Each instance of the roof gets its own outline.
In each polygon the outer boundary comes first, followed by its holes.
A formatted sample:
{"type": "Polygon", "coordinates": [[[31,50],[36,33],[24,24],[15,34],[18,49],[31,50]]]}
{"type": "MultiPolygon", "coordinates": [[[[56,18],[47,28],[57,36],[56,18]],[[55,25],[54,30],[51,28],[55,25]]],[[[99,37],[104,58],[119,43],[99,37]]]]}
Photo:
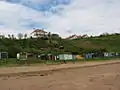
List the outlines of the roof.
{"type": "Polygon", "coordinates": [[[35,29],[31,34],[36,32],[47,33],[47,32],[42,29],[35,29]]]}
{"type": "Polygon", "coordinates": [[[75,34],[73,35],[68,37],[67,39],[74,39],[80,37],[75,34]]]}
{"type": "Polygon", "coordinates": [[[74,34],[74,35],[68,37],[65,39],[74,39],[81,38],[85,38],[89,36],[87,34],[80,36],[82,35],[78,35],[74,34]]]}

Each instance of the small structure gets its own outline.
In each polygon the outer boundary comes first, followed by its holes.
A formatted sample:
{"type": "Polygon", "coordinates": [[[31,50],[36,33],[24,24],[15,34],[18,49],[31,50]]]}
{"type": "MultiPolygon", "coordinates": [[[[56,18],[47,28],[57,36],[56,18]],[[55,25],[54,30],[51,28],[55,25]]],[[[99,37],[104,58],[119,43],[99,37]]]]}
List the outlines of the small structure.
{"type": "Polygon", "coordinates": [[[118,56],[120,54],[113,52],[105,52],[104,55],[104,57],[111,57],[118,56]]]}
{"type": "Polygon", "coordinates": [[[8,52],[0,52],[0,59],[8,59],[8,52]]]}
{"type": "Polygon", "coordinates": [[[42,60],[47,60],[47,55],[45,54],[39,54],[39,58],[42,60]]]}
{"type": "Polygon", "coordinates": [[[119,53],[117,52],[114,54],[117,56],[119,56],[119,53]]]}
{"type": "Polygon", "coordinates": [[[17,58],[19,61],[20,57],[20,53],[17,53],[17,58]]]}
{"type": "Polygon", "coordinates": [[[53,54],[49,53],[50,54],[38,54],[37,57],[38,59],[43,60],[57,60],[57,56],[53,54]]]}
{"type": "Polygon", "coordinates": [[[83,60],[85,58],[81,55],[76,55],[76,59],[79,60],[83,60]]]}
{"type": "Polygon", "coordinates": [[[56,60],[57,59],[55,55],[51,54],[48,54],[47,56],[48,60],[56,60]]]}
{"type": "Polygon", "coordinates": [[[59,60],[73,60],[73,58],[72,54],[60,54],[59,56],[59,60]]]}
{"type": "Polygon", "coordinates": [[[85,53],[85,58],[88,59],[94,58],[93,57],[94,53],[87,53],[86,55],[85,53]]]}
{"type": "Polygon", "coordinates": [[[17,53],[17,59],[20,60],[27,60],[27,52],[19,52],[21,53],[17,53]]]}
{"type": "Polygon", "coordinates": [[[104,57],[109,57],[109,53],[105,52],[104,55],[104,57]]]}

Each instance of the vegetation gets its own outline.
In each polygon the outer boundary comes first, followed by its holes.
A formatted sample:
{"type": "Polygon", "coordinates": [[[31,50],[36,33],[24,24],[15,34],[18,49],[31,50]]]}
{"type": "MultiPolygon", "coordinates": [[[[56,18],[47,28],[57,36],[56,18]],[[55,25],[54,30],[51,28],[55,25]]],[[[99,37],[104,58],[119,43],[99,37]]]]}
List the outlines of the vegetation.
{"type": "MultiPolygon", "coordinates": [[[[55,60],[57,61],[51,60],[39,60],[35,58],[30,59],[28,60],[18,61],[18,60],[14,58],[9,58],[11,59],[4,60],[0,60],[0,67],[5,67],[3,66],[8,67],[10,67],[24,65],[33,65],[40,64],[38,65],[43,64],[51,65],[56,64],[60,64],[64,63],[64,60],[55,60]]],[[[66,63],[74,63],[79,62],[77,63],[82,62],[89,62],[87,61],[91,62],[94,61],[98,62],[112,60],[116,60],[120,59],[120,57],[107,57],[105,58],[97,58],[91,59],[77,60],[67,60],[66,63]]]]}
{"type": "Polygon", "coordinates": [[[120,34],[116,33],[118,34],[103,34],[99,36],[85,38],[81,39],[69,40],[64,40],[64,44],[67,50],[73,50],[77,51],[77,49],[80,53],[81,51],[83,52],[106,52],[104,51],[111,52],[120,52],[120,41],[119,43],[120,38],[120,34]],[[74,45],[74,50],[73,48],[74,45]],[[69,42],[69,46],[68,44],[69,42]]]}
{"type": "Polygon", "coordinates": [[[29,35],[20,33],[18,35],[18,39],[12,34],[13,35],[8,34],[8,37],[6,37],[2,35],[0,35],[0,51],[7,51],[9,53],[9,57],[11,58],[15,58],[16,57],[16,53],[24,51],[36,53],[57,53],[70,52],[74,53],[83,54],[89,52],[107,52],[105,51],[112,52],[120,52],[120,35],[119,33],[111,34],[105,33],[99,36],[85,38],[81,38],[73,40],[63,39],[57,34],[53,34],[49,33],[48,37],[39,38],[35,38],[29,37],[31,38],[26,37],[29,35]],[[62,50],[60,47],[62,47],[63,46],[62,50]]]}

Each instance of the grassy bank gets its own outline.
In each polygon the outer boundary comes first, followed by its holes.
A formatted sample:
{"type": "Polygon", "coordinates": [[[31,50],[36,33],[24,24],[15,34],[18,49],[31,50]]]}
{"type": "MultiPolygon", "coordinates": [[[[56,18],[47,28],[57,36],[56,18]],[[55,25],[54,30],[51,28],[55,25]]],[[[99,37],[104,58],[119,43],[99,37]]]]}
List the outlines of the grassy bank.
{"type": "Polygon", "coordinates": [[[67,61],[63,60],[55,60],[57,61],[49,60],[45,61],[47,60],[41,60],[35,59],[35,58],[23,61],[18,61],[17,59],[13,58],[5,60],[0,60],[0,65],[1,67],[5,66],[9,67],[16,66],[28,65],[39,64],[45,64],[49,65],[53,64],[51,65],[56,64],[69,63],[77,63],[82,62],[95,61],[105,61],[112,60],[116,60],[120,59],[120,57],[108,57],[104,58],[97,58],[91,59],[77,60],[65,60],[67,61]]]}

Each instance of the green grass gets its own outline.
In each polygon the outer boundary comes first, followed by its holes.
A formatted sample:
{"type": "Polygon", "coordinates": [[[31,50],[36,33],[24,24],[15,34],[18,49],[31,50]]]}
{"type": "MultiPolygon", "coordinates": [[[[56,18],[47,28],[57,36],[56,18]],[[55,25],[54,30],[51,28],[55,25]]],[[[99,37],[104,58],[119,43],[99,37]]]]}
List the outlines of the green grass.
{"type": "Polygon", "coordinates": [[[16,66],[17,64],[16,59],[12,58],[13,59],[1,60],[0,59],[0,64],[1,68],[3,66],[16,66]]]}
{"type": "MultiPolygon", "coordinates": [[[[40,60],[33,58],[30,59],[26,61],[17,61],[17,59],[13,58],[5,60],[0,60],[0,67],[10,67],[19,66],[30,65],[41,64],[52,65],[56,64],[60,64],[64,63],[64,60],[55,60],[57,61],[49,60],[45,61],[47,60],[40,60]]],[[[111,57],[107,58],[97,58],[91,59],[77,60],[66,60],[66,63],[78,63],[82,62],[95,61],[103,61],[112,60],[116,60],[120,59],[120,57],[111,57]]]]}
{"type": "Polygon", "coordinates": [[[64,47],[65,45],[66,50],[72,51],[78,49],[79,51],[79,48],[82,48],[86,50],[93,49],[98,49],[103,48],[107,50],[109,52],[120,52],[120,41],[119,43],[120,39],[120,36],[108,36],[104,37],[99,37],[89,38],[83,39],[69,40],[64,40],[63,43],[64,47]]]}
{"type": "Polygon", "coordinates": [[[90,59],[85,59],[85,61],[105,61],[112,60],[116,60],[120,59],[120,57],[106,57],[102,58],[98,58],[90,59]]]}

